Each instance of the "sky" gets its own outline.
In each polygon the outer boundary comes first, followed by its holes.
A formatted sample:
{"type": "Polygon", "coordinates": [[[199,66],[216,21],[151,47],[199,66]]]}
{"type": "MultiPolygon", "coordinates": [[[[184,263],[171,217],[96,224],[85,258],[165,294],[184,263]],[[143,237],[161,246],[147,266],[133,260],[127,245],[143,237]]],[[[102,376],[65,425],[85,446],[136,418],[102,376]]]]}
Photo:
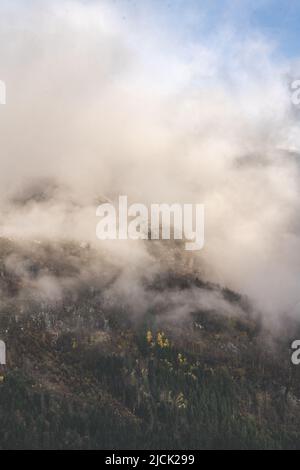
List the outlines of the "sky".
{"type": "MultiPolygon", "coordinates": [[[[0,0],[0,78],[7,84],[7,104],[0,108],[0,234],[11,237],[48,238],[71,237],[97,244],[95,206],[100,197],[115,201],[119,195],[128,195],[129,201],[144,203],[190,203],[205,204],[206,218],[205,247],[197,259],[197,267],[206,278],[246,295],[269,315],[284,314],[291,304],[299,306],[300,246],[299,212],[300,208],[300,136],[299,119],[292,103],[289,86],[291,75],[300,76],[300,45],[296,40],[300,5],[294,1],[259,0],[255,2],[227,0],[0,0]],[[30,198],[44,187],[45,199],[30,198]]],[[[136,263],[145,272],[143,249],[137,243],[136,250],[123,245],[111,251],[126,267],[136,263]]]]}
{"type": "MultiPolygon", "coordinates": [[[[299,26],[300,22],[300,2],[296,0],[258,0],[254,1],[248,0],[109,0],[115,4],[123,17],[124,21],[128,20],[128,12],[139,14],[144,23],[155,22],[160,29],[174,30],[177,36],[184,37],[187,41],[193,39],[206,39],[216,35],[217,31],[226,27],[234,31],[236,35],[243,38],[249,34],[256,33],[262,35],[276,45],[277,53],[287,58],[294,58],[300,56],[299,26]]],[[[98,0],[87,0],[96,2],[98,0]]]]}

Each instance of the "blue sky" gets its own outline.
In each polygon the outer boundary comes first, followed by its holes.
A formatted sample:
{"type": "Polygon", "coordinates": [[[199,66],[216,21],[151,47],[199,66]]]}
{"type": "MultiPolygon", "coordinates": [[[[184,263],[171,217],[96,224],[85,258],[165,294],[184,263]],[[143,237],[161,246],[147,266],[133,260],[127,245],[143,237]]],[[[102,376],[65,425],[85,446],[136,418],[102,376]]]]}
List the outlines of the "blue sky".
{"type": "Polygon", "coordinates": [[[165,0],[109,0],[115,4],[126,21],[126,15],[130,11],[138,15],[141,22],[156,22],[159,28],[176,31],[178,35],[187,39],[191,38],[208,39],[216,34],[220,29],[225,27],[229,28],[239,37],[244,38],[248,35],[258,34],[275,44],[277,53],[287,58],[294,58],[300,56],[300,0],[294,0],[165,0]]]}

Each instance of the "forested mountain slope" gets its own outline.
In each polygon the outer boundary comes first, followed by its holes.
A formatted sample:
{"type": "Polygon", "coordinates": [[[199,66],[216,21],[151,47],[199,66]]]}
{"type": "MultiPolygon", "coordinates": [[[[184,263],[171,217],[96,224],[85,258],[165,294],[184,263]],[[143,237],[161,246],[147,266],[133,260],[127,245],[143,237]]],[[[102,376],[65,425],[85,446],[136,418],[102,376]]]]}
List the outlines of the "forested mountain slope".
{"type": "Polygon", "coordinates": [[[290,344],[300,331],[299,326],[290,320],[278,334],[270,331],[244,299],[229,290],[201,281],[196,275],[173,272],[167,264],[160,274],[143,280],[143,299],[156,299],[147,306],[135,306],[132,313],[129,303],[113,297],[113,286],[118,285],[118,272],[108,269],[108,263],[99,260],[98,269],[87,274],[97,255],[87,246],[64,242],[53,245],[41,242],[24,244],[2,239],[1,243],[0,276],[1,299],[0,337],[7,345],[7,365],[2,367],[0,381],[0,449],[121,449],[300,448],[300,373],[290,360],[290,344]]]}

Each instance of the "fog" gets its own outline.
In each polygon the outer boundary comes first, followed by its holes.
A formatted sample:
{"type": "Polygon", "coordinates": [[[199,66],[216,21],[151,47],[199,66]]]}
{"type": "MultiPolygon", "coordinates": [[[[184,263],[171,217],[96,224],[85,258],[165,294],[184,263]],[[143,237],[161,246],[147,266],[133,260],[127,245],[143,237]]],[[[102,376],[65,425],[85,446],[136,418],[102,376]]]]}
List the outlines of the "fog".
{"type": "MultiPolygon", "coordinates": [[[[273,56],[276,46],[257,34],[247,35],[241,40],[228,27],[216,32],[215,40],[196,39],[183,43],[173,30],[161,30],[155,23],[155,14],[127,7],[126,2],[32,1],[2,1],[0,8],[0,78],[6,82],[8,104],[0,106],[0,207],[1,213],[0,236],[18,240],[58,240],[67,238],[89,243],[95,249],[104,252],[123,271],[112,291],[123,299],[133,298],[141,304],[149,302],[139,288],[141,278],[159,272],[162,263],[151,254],[150,242],[116,241],[105,244],[96,238],[96,207],[103,200],[117,201],[119,195],[127,195],[130,202],[150,203],[197,203],[205,205],[205,248],[199,252],[183,253],[181,261],[177,255],[173,261],[175,271],[183,262],[185,273],[191,270],[206,280],[226,286],[247,296],[268,321],[281,315],[298,314],[300,265],[299,186],[300,179],[299,168],[300,134],[297,114],[291,102],[289,77],[297,72],[297,63],[288,63],[273,56]]],[[[60,297],[63,284],[43,276],[36,287],[49,296],[60,297]]],[[[188,303],[190,309],[199,301],[196,294],[182,300],[168,294],[163,300],[171,306],[188,303]]],[[[13,271],[20,268],[18,260],[9,258],[6,265],[13,271]]],[[[97,266],[92,262],[89,273],[96,276],[97,266]]],[[[171,246],[166,240],[162,245],[167,252],[171,246]]]]}

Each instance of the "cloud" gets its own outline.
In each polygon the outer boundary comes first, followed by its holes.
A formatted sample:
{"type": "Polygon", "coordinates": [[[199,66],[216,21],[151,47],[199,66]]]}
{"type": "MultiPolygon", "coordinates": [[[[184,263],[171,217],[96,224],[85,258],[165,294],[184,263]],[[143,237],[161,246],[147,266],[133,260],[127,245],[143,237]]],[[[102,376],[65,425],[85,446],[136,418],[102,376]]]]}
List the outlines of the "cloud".
{"type": "MultiPolygon", "coordinates": [[[[281,314],[298,302],[299,256],[299,137],[286,79],[290,65],[275,58],[273,46],[256,32],[241,36],[228,24],[206,39],[190,36],[186,41],[171,28],[161,32],[153,20],[146,22],[143,13],[109,2],[64,1],[38,2],[2,2],[0,12],[1,40],[0,44],[1,78],[7,83],[7,106],[0,108],[1,149],[0,164],[1,236],[35,239],[44,237],[53,240],[65,237],[88,241],[97,247],[95,208],[103,196],[113,201],[121,194],[127,194],[132,203],[185,202],[204,203],[206,207],[206,247],[192,263],[202,276],[248,295],[269,317],[281,314]]],[[[119,292],[129,292],[134,282],[138,283],[140,273],[150,266],[149,253],[139,244],[129,246],[118,242],[108,249],[114,253],[121,267],[133,262],[139,266],[138,275],[121,281],[119,292]]],[[[42,290],[59,295],[54,281],[46,277],[41,282],[42,290]]]]}

